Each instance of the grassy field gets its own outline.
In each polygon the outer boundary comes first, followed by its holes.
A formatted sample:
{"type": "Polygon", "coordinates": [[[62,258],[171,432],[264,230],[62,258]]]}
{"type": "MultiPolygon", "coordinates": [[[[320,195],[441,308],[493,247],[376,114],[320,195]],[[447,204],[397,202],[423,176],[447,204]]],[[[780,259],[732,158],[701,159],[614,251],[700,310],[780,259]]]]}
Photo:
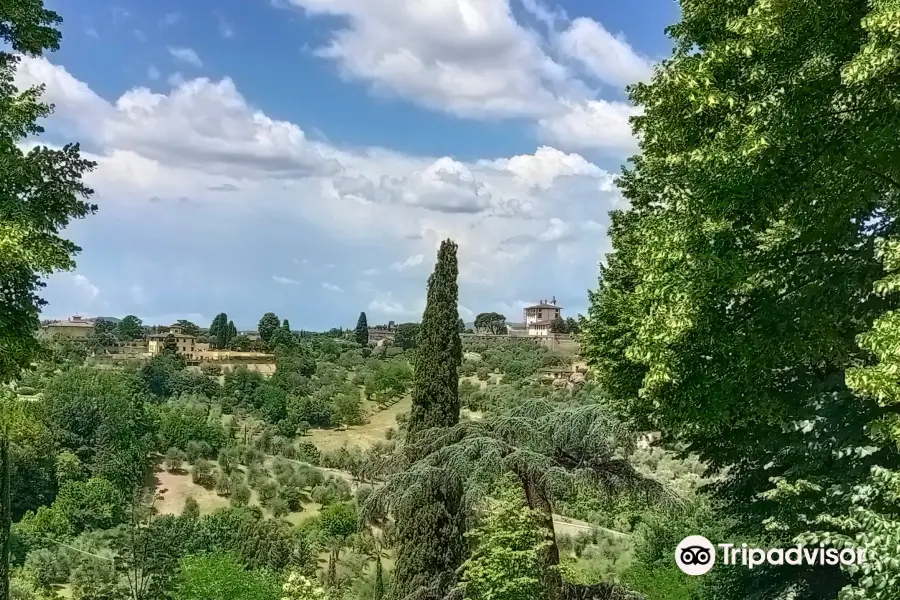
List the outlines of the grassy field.
{"type": "Polygon", "coordinates": [[[365,449],[373,445],[378,441],[386,440],[385,434],[387,430],[397,426],[396,417],[400,414],[411,410],[411,398],[407,395],[397,403],[385,409],[374,412],[370,415],[366,424],[362,425],[331,429],[313,429],[304,437],[304,441],[309,441],[315,444],[320,451],[329,451],[338,449],[344,445],[351,446],[359,446],[365,449]]]}

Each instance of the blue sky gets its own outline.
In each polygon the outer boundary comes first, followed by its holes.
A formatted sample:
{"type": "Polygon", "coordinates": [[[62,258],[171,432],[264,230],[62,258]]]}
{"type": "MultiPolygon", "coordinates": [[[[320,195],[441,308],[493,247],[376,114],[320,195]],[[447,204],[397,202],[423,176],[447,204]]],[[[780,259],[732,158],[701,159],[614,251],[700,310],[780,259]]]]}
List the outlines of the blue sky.
{"type": "Polygon", "coordinates": [[[649,78],[653,65],[672,49],[663,29],[678,18],[678,5],[664,0],[635,3],[520,0],[224,0],[218,2],[54,0],[47,3],[64,17],[62,50],[42,58],[24,60],[17,78],[21,86],[46,83],[46,98],[57,106],[41,144],[77,142],[99,165],[89,177],[100,211],[67,231],[84,248],[74,272],[55,275],[48,280],[46,317],[135,314],[154,324],[187,317],[204,325],[223,310],[241,327],[252,327],[266,310],[290,319],[295,329],[353,325],[363,309],[372,323],[420,319],[426,282],[440,240],[450,236],[460,244],[460,311],[464,318],[493,309],[519,321],[522,305],[555,295],[569,314],[584,311],[607,240],[608,210],[625,206],[611,179],[636,146],[626,119],[634,112],[623,93],[625,84],[649,78]]]}

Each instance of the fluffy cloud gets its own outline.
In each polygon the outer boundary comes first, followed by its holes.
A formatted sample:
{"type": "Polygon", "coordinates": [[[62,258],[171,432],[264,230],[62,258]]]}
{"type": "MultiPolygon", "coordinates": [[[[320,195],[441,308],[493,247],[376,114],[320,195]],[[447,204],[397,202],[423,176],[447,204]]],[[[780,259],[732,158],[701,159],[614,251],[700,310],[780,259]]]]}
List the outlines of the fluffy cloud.
{"type": "Polygon", "coordinates": [[[329,41],[315,53],[336,63],[343,77],[368,83],[376,93],[397,95],[428,108],[467,118],[531,118],[542,138],[569,150],[601,149],[622,156],[636,148],[627,119],[633,114],[629,103],[598,98],[591,82],[598,81],[621,90],[627,84],[647,79],[653,70],[650,60],[636,52],[621,35],[614,35],[595,20],[582,17],[570,21],[563,11],[550,9],[537,0],[519,0],[527,13],[548,27],[546,37],[515,19],[510,0],[397,0],[378,2],[367,0],[287,0],[310,16],[341,16],[345,23],[331,31],[329,41]]]}
{"type": "MultiPolygon", "coordinates": [[[[43,59],[25,58],[16,80],[20,86],[46,82],[48,99],[58,106],[47,133],[81,140],[99,167],[88,176],[101,212],[72,226],[71,235],[85,250],[79,261],[79,272],[101,289],[110,314],[229,313],[242,326],[250,326],[268,309],[297,321],[296,311],[310,302],[308,290],[330,291],[328,303],[315,303],[307,328],[338,325],[368,306],[372,320],[421,317],[425,281],[442,238],[459,242],[461,303],[477,313],[513,298],[578,295],[593,282],[602,234],[578,224],[607,222],[606,212],[620,201],[609,174],[581,156],[545,146],[530,154],[465,162],[445,157],[410,156],[382,148],[349,149],[310,140],[297,124],[274,120],[251,106],[230,80],[194,79],[177,83],[165,94],[137,87],[108,102],[61,68],[43,59]],[[309,280],[306,263],[335,266],[324,283],[309,280]]],[[[75,308],[55,282],[48,291],[54,316],[64,316],[75,308]]]]}
{"type": "Polygon", "coordinates": [[[567,55],[577,60],[593,76],[605,83],[619,87],[648,79],[652,71],[651,61],[637,54],[622,36],[614,36],[599,23],[591,19],[582,17],[574,20],[570,25],[559,37],[558,43],[561,50],[567,55]]]}
{"type": "Polygon", "coordinates": [[[290,0],[292,4],[305,10],[308,14],[344,17],[347,25],[335,31],[327,45],[317,50],[318,55],[336,61],[345,77],[371,82],[376,90],[410,98],[428,107],[467,117],[530,116],[545,114],[556,106],[554,90],[568,84],[566,70],[543,52],[539,39],[518,24],[512,14],[508,0],[453,0],[373,2],[369,0],[290,0]]]}
{"type": "Polygon", "coordinates": [[[598,149],[616,151],[633,151],[637,149],[637,142],[633,137],[629,118],[639,113],[634,107],[627,103],[602,100],[595,100],[582,103],[565,103],[567,111],[563,114],[539,120],[539,130],[542,136],[550,142],[578,149],[598,149]]]}

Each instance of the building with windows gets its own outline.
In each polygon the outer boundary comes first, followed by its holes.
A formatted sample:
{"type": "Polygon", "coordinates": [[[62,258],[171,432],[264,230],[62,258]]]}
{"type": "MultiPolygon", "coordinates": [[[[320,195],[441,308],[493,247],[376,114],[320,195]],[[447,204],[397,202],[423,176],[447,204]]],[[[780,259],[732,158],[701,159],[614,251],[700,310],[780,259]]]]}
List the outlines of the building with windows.
{"type": "Polygon", "coordinates": [[[65,321],[60,321],[48,322],[41,327],[47,336],[54,337],[77,339],[83,339],[88,337],[94,332],[94,321],[76,315],[65,321]]]}
{"type": "Polygon", "coordinates": [[[551,334],[551,325],[554,320],[561,317],[561,313],[562,307],[558,306],[555,295],[550,302],[543,300],[536,304],[524,308],[524,326],[528,336],[546,336],[551,334]]]}
{"type": "Polygon", "coordinates": [[[149,335],[147,339],[148,352],[152,357],[164,351],[166,339],[170,336],[174,338],[177,348],[177,352],[183,356],[186,360],[194,360],[200,352],[204,352],[209,350],[209,343],[198,343],[195,337],[184,333],[182,326],[175,324],[170,326],[168,331],[149,335]]]}

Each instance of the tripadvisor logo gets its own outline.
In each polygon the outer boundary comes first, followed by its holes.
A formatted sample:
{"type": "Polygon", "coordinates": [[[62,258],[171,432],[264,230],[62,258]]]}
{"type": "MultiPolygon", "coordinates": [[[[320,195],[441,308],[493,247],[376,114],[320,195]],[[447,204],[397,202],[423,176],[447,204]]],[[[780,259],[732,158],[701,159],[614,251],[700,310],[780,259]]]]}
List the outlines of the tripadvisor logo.
{"type": "Polygon", "coordinates": [[[789,548],[776,548],[766,549],[749,547],[745,544],[737,545],[729,543],[721,543],[715,546],[705,537],[696,535],[686,537],[678,545],[675,551],[675,563],[685,573],[693,576],[702,575],[710,571],[717,561],[717,547],[718,547],[722,564],[744,566],[750,569],[764,564],[775,565],[859,565],[866,561],[865,549],[837,548],[826,547],[823,543],[818,546],[799,545],[789,548]]]}

